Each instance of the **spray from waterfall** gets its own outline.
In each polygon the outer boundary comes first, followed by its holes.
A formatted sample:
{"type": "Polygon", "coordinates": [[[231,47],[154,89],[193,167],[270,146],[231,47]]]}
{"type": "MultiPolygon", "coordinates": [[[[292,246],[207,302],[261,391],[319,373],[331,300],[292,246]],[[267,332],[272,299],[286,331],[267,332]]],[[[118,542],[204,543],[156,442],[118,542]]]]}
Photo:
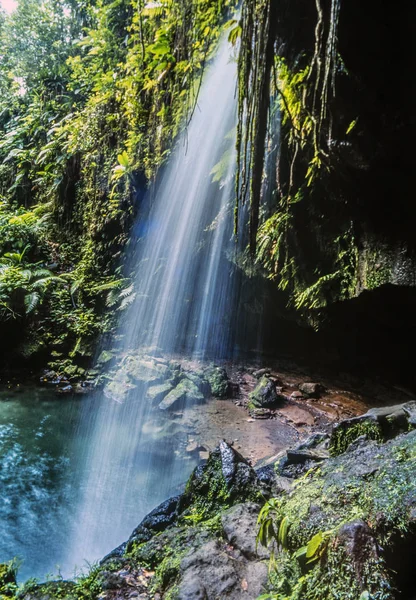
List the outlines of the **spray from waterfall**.
{"type": "MultiPolygon", "coordinates": [[[[232,200],[236,113],[236,66],[229,43],[223,40],[216,57],[206,74],[191,122],[179,142],[155,189],[149,194],[137,228],[140,237],[132,255],[137,273],[135,285],[136,297],[120,330],[123,340],[122,356],[141,348],[150,359],[136,359],[143,369],[150,360],[154,369],[166,370],[170,364],[167,358],[180,354],[197,359],[208,357],[217,358],[231,353],[234,341],[232,337],[238,292],[233,264],[225,257],[233,249],[232,228],[232,200]]],[[[126,539],[143,516],[159,502],[167,498],[186,478],[195,465],[193,461],[181,462],[178,458],[179,434],[175,436],[175,423],[152,406],[148,398],[148,385],[144,383],[119,404],[104,394],[97,414],[85,416],[85,434],[91,439],[76,524],[67,565],[81,564],[83,559],[96,560],[126,539]]]]}

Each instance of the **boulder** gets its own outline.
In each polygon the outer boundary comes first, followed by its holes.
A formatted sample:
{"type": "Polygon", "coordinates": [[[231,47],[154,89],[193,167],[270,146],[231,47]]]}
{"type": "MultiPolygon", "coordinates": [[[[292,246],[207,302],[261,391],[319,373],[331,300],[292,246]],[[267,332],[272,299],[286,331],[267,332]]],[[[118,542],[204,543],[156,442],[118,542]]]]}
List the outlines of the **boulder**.
{"type": "Polygon", "coordinates": [[[160,403],[165,397],[173,388],[173,386],[169,381],[164,383],[158,384],[150,386],[147,391],[146,394],[147,399],[151,402],[152,405],[156,405],[160,403]]]}
{"type": "Polygon", "coordinates": [[[373,408],[369,410],[363,415],[349,419],[343,421],[333,427],[330,443],[331,453],[336,455],[346,451],[349,445],[356,441],[359,437],[364,436],[368,439],[380,442],[394,437],[400,433],[405,432],[413,428],[416,421],[416,401],[410,401],[406,403],[378,408],[373,408]]]}
{"type": "Polygon", "coordinates": [[[183,375],[192,382],[205,397],[209,397],[211,389],[210,385],[203,372],[190,372],[190,371],[183,375]]]}
{"type": "Polygon", "coordinates": [[[58,599],[67,600],[77,600],[76,585],[74,582],[61,580],[39,584],[35,583],[24,586],[24,592],[19,594],[19,598],[22,600],[54,600],[58,599]]]}
{"type": "Polygon", "coordinates": [[[265,375],[269,375],[270,373],[270,369],[264,368],[252,372],[253,377],[259,379],[265,375]]]}
{"type": "Polygon", "coordinates": [[[282,401],[282,397],[277,394],[275,383],[265,376],[263,376],[253,391],[249,396],[249,401],[253,408],[268,408],[275,407],[278,403],[282,401]]]}
{"type": "Polygon", "coordinates": [[[139,356],[133,355],[134,356],[129,356],[123,361],[122,370],[136,383],[148,385],[161,383],[169,378],[170,374],[170,370],[168,365],[153,358],[139,356]]]}
{"type": "MultiPolygon", "coordinates": [[[[181,496],[175,496],[163,502],[153,510],[146,516],[132,533],[127,543],[127,549],[134,543],[141,543],[147,541],[156,534],[166,530],[166,528],[174,523],[177,517],[177,512],[179,507],[181,496]]],[[[114,553],[119,549],[115,549],[114,553]]]]}
{"type": "Polygon", "coordinates": [[[260,511],[260,505],[250,502],[236,505],[224,513],[221,518],[222,526],[227,540],[233,547],[239,549],[244,556],[250,560],[270,558],[270,554],[269,550],[260,545],[257,545],[256,536],[258,528],[257,521],[258,515],[260,511]]]}
{"type": "Polygon", "coordinates": [[[222,367],[212,365],[206,369],[204,373],[205,377],[209,383],[211,390],[212,396],[219,398],[224,398],[228,396],[230,392],[230,382],[226,370],[222,367]]]}
{"type": "Polygon", "coordinates": [[[325,389],[323,385],[319,383],[310,382],[306,382],[305,383],[301,383],[298,387],[301,392],[307,396],[317,398],[319,398],[321,394],[325,391],[325,389]]]}
{"type": "Polygon", "coordinates": [[[181,381],[177,386],[168,393],[160,403],[158,407],[162,410],[177,410],[183,408],[187,405],[201,403],[205,401],[204,395],[199,390],[197,386],[190,380],[186,378],[181,381]]]}
{"type": "Polygon", "coordinates": [[[178,600],[216,600],[220,598],[226,598],[230,600],[240,600],[244,598],[248,600],[255,600],[261,593],[267,583],[268,573],[267,565],[262,562],[252,562],[237,560],[233,554],[217,540],[213,540],[199,548],[196,552],[192,552],[183,559],[180,566],[180,577],[177,596],[178,600]]]}

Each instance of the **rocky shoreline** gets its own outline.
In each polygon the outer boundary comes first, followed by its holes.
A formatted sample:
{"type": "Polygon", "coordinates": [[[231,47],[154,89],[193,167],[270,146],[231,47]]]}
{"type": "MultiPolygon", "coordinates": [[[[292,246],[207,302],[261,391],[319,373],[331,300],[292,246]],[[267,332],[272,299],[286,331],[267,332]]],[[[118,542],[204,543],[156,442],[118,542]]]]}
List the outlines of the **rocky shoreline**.
{"type": "Polygon", "coordinates": [[[129,540],[106,557],[86,576],[75,582],[56,581],[43,584],[29,583],[19,589],[15,588],[11,570],[4,566],[0,572],[3,597],[27,600],[77,599],[124,600],[136,598],[140,600],[254,600],[259,597],[274,599],[336,599],[413,600],[414,579],[411,558],[416,537],[416,401],[379,409],[371,409],[363,415],[340,422],[329,432],[314,433],[306,441],[256,470],[235,448],[223,441],[210,453],[207,461],[195,469],[182,494],[168,500],[151,512],[133,532],[129,540]]]}

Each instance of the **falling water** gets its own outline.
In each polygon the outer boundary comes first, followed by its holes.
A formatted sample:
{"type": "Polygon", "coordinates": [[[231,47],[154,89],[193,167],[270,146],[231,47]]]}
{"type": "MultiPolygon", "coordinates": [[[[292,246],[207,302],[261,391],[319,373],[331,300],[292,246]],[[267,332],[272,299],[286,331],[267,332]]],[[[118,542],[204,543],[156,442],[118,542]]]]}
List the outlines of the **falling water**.
{"type": "MultiPolygon", "coordinates": [[[[228,42],[223,41],[213,63],[206,74],[191,122],[179,142],[157,185],[146,200],[136,227],[138,241],[131,251],[137,273],[135,285],[136,297],[121,328],[124,346],[121,356],[136,348],[160,349],[164,356],[180,354],[195,358],[223,356],[230,352],[233,342],[231,335],[234,312],[235,280],[232,266],[225,256],[232,243],[231,207],[234,154],[236,66],[228,42]]],[[[160,438],[164,430],[175,431],[176,424],[157,409],[152,409],[145,397],[146,389],[142,387],[121,404],[103,395],[98,413],[87,418],[86,426],[91,428],[91,442],[77,521],[67,565],[80,564],[83,559],[96,560],[126,539],[132,530],[147,512],[174,491],[186,478],[195,464],[191,461],[180,461],[175,450],[180,441],[180,435],[160,438]]]]}

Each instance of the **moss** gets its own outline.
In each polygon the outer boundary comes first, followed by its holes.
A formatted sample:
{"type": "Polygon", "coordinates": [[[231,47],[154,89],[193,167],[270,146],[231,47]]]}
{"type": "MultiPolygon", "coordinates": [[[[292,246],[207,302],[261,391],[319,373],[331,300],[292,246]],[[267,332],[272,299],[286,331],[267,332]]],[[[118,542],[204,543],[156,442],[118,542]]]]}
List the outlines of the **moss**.
{"type": "Polygon", "coordinates": [[[8,598],[13,597],[17,589],[16,578],[18,568],[18,564],[16,560],[13,560],[7,563],[0,564],[0,598],[8,598]]]}
{"type": "Polygon", "coordinates": [[[229,380],[226,372],[223,368],[213,365],[206,369],[204,374],[211,388],[211,392],[214,397],[223,398],[227,396],[229,392],[229,380]]]}
{"type": "Polygon", "coordinates": [[[289,524],[287,536],[287,552],[282,552],[276,557],[272,575],[270,579],[271,598],[278,600],[313,600],[358,599],[363,591],[368,591],[372,600],[392,600],[394,596],[393,587],[393,576],[384,560],[367,552],[361,559],[358,570],[354,557],[341,542],[337,534],[343,525],[360,519],[369,526],[371,534],[387,556],[394,540],[402,539],[411,533],[411,510],[416,492],[416,434],[412,432],[377,447],[370,445],[347,454],[331,458],[321,467],[300,480],[292,493],[277,502],[275,513],[276,531],[285,516],[289,524]],[[307,545],[318,532],[328,532],[328,544],[320,559],[308,564],[296,557],[296,552],[307,545]]]}
{"type": "Polygon", "coordinates": [[[62,580],[50,581],[39,584],[34,581],[27,582],[19,592],[17,596],[19,598],[25,598],[27,594],[30,597],[39,598],[43,600],[91,600],[95,600],[96,596],[88,595],[83,595],[78,592],[77,586],[74,582],[62,580]]]}
{"type": "Polygon", "coordinates": [[[192,503],[182,518],[192,521],[205,521],[213,517],[221,510],[230,507],[231,495],[222,472],[222,465],[220,456],[214,452],[210,456],[203,470],[196,470],[189,480],[186,487],[185,494],[192,496],[192,503]]]}
{"type": "Polygon", "coordinates": [[[330,452],[332,456],[337,456],[346,451],[350,444],[357,440],[361,436],[365,436],[369,439],[374,440],[379,442],[383,440],[382,430],[379,424],[374,421],[364,420],[351,424],[344,422],[333,431],[330,442],[330,452]]]}

